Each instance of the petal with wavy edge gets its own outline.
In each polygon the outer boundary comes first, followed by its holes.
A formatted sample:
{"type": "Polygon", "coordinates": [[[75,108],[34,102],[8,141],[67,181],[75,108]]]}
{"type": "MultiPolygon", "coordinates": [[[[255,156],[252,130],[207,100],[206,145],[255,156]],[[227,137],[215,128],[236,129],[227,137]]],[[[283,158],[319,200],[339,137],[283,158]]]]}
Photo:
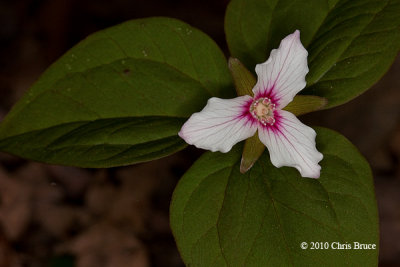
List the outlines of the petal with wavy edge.
{"type": "Polygon", "coordinates": [[[232,146],[241,141],[254,135],[257,129],[257,121],[253,119],[249,112],[249,107],[253,100],[251,96],[242,96],[232,99],[222,99],[213,97],[209,99],[207,104],[201,112],[193,114],[185,123],[179,133],[179,136],[185,140],[189,144],[195,145],[196,147],[213,151],[219,151],[225,153],[231,150],[232,146]]]}
{"type": "Polygon", "coordinates": [[[269,151],[272,164],[277,167],[287,166],[294,167],[298,170],[303,177],[315,178],[319,178],[321,166],[317,163],[322,160],[323,156],[316,148],[316,141],[315,143],[316,132],[311,128],[301,123],[292,113],[282,110],[278,110],[275,114],[276,123],[272,126],[264,126],[260,124],[258,131],[261,142],[265,144],[269,151]]]}
{"type": "Polygon", "coordinates": [[[269,97],[280,109],[284,108],[287,104],[293,100],[294,96],[306,86],[305,77],[309,70],[307,64],[307,60],[308,52],[303,46],[300,40],[300,33],[297,29],[294,33],[289,35],[282,40],[278,49],[273,49],[267,61],[261,64],[256,65],[256,72],[258,76],[258,80],[253,89],[254,94],[256,99],[260,97],[269,97]]]}

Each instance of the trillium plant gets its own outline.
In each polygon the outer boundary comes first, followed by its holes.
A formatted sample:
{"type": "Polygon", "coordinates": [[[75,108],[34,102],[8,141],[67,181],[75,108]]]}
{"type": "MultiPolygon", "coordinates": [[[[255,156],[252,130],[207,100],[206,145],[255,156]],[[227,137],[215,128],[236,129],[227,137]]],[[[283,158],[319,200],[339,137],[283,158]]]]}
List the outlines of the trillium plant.
{"type": "Polygon", "coordinates": [[[179,134],[186,142],[199,148],[226,153],[231,150],[233,145],[254,135],[257,130],[259,138],[268,149],[272,163],[275,167],[288,166],[295,167],[303,177],[320,178],[320,167],[318,163],[324,157],[317,150],[315,146],[316,133],[313,129],[303,124],[291,113],[282,109],[293,100],[294,96],[306,86],[305,76],[308,72],[307,61],[307,52],[301,43],[299,30],[283,39],[278,50],[272,50],[270,58],[264,63],[257,65],[255,69],[258,77],[257,83],[252,90],[254,97],[247,95],[227,100],[216,98],[211,98],[205,108],[200,112],[192,115],[182,128],[179,134]]]}
{"type": "Polygon", "coordinates": [[[225,32],[229,51],[224,54],[211,38],[199,30],[179,20],[162,17],[137,19],[94,33],[68,51],[50,67],[16,104],[0,124],[0,150],[31,160],[87,168],[103,168],[135,164],[165,157],[192,145],[206,151],[181,178],[172,197],[170,212],[170,225],[183,261],[188,266],[377,266],[379,249],[378,216],[371,171],[365,159],[345,137],[329,129],[304,124],[296,117],[306,113],[340,106],[369,89],[389,68],[400,49],[400,0],[371,1],[367,0],[295,1],[290,3],[268,0],[232,0],[228,5],[225,18],[225,32]],[[330,244],[351,244],[356,242],[372,249],[335,249],[330,244]],[[328,249],[309,249],[318,242],[328,249]]]}

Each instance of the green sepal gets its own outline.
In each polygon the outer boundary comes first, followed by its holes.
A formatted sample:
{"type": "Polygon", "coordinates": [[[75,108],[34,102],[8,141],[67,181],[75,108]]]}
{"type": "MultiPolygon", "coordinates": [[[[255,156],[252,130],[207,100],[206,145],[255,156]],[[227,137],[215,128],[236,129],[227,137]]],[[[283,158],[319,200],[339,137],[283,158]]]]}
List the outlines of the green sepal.
{"type": "Polygon", "coordinates": [[[229,66],[229,69],[233,78],[234,83],[238,96],[248,95],[253,96],[254,96],[253,92],[252,91],[253,88],[256,83],[256,79],[252,73],[236,58],[234,58],[230,57],[228,62],[229,66]]]}
{"type": "Polygon", "coordinates": [[[240,172],[244,174],[246,172],[251,168],[258,159],[263,153],[265,149],[265,146],[259,139],[257,131],[252,137],[247,139],[245,142],[240,165],[240,172]]]}
{"type": "Polygon", "coordinates": [[[292,113],[297,116],[305,114],[311,112],[315,111],[320,110],[326,106],[328,102],[326,98],[317,96],[305,95],[297,95],[293,100],[292,102],[291,102],[285,107],[282,109],[292,113]]]}

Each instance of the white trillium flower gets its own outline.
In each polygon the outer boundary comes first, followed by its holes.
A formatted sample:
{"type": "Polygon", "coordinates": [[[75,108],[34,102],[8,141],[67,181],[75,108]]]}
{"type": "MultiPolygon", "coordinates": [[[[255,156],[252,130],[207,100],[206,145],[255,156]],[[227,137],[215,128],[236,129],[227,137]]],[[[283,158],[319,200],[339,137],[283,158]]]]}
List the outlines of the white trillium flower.
{"type": "Polygon", "coordinates": [[[272,50],[269,59],[255,68],[258,78],[257,82],[253,89],[254,97],[247,95],[230,99],[210,98],[207,104],[201,112],[194,113],[183,126],[178,135],[186,141],[186,142],[199,148],[226,153],[231,150],[232,146],[241,141],[253,136],[257,130],[260,141],[267,147],[272,164],[277,167],[286,166],[295,167],[303,177],[319,178],[321,168],[318,163],[322,160],[323,156],[316,148],[315,138],[317,133],[311,128],[303,124],[291,113],[282,109],[293,100],[294,96],[306,86],[305,77],[309,70],[307,64],[308,53],[301,43],[300,38],[300,32],[297,30],[283,39],[278,49],[272,50]]]}

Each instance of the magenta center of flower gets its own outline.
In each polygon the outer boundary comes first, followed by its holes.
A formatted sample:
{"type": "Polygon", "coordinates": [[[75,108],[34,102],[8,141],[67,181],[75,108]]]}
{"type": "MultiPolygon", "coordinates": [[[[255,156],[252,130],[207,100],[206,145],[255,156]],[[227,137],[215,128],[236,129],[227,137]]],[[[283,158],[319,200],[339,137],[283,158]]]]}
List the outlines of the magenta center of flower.
{"type": "Polygon", "coordinates": [[[272,126],[275,122],[274,115],[274,111],[276,107],[275,104],[273,104],[269,98],[264,97],[253,101],[253,102],[250,106],[249,110],[253,117],[259,121],[261,123],[266,126],[267,124],[272,126]]]}

